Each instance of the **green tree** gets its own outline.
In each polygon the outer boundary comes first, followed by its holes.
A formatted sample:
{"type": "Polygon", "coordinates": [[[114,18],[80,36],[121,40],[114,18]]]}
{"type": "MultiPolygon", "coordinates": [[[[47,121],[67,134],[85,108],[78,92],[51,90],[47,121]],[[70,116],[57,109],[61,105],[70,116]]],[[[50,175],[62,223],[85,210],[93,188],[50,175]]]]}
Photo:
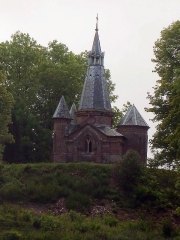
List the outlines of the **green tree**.
{"type": "Polygon", "coordinates": [[[69,105],[74,101],[78,102],[83,84],[83,80],[85,73],[84,65],[82,64],[83,58],[70,52],[66,46],[56,41],[50,42],[47,48],[40,45],[32,38],[28,34],[24,34],[20,32],[16,32],[11,38],[11,41],[7,41],[0,44],[0,60],[3,71],[7,74],[7,79],[6,83],[8,89],[12,94],[15,100],[12,116],[13,124],[11,131],[15,140],[15,144],[9,145],[6,147],[5,157],[7,161],[12,160],[13,162],[18,161],[42,161],[49,160],[52,146],[52,140],[51,136],[52,132],[52,116],[62,95],[66,95],[66,100],[69,105]]]}
{"type": "Polygon", "coordinates": [[[155,64],[155,72],[157,72],[159,76],[159,80],[157,80],[154,90],[153,94],[148,93],[148,97],[151,107],[146,110],[155,114],[155,115],[152,121],[157,123],[156,131],[154,135],[152,140],[150,141],[151,147],[154,152],[155,158],[159,165],[165,165],[171,166],[177,163],[180,159],[180,124],[179,126],[180,118],[180,104],[179,106],[180,98],[180,21],[176,21],[168,27],[161,32],[161,37],[155,43],[154,48],[154,52],[155,58],[152,60],[155,64]]]}
{"type": "Polygon", "coordinates": [[[11,111],[13,104],[13,98],[11,94],[7,91],[5,82],[6,80],[5,76],[0,70],[0,161],[2,161],[3,154],[5,145],[6,143],[10,143],[13,142],[13,136],[9,133],[8,124],[12,123],[11,122],[11,111]]]}
{"type": "Polygon", "coordinates": [[[19,158],[23,160],[29,156],[32,158],[36,150],[34,140],[37,136],[35,130],[39,123],[36,117],[36,103],[38,99],[37,91],[39,86],[38,75],[38,64],[45,58],[46,54],[46,49],[41,46],[33,39],[27,34],[16,32],[11,38],[10,42],[7,41],[0,44],[0,61],[2,69],[6,74],[7,78],[6,82],[7,88],[12,94],[14,98],[15,102],[12,114],[13,125],[11,126],[10,130],[14,136],[15,144],[7,145],[4,156],[6,161],[19,161],[19,158]]]}

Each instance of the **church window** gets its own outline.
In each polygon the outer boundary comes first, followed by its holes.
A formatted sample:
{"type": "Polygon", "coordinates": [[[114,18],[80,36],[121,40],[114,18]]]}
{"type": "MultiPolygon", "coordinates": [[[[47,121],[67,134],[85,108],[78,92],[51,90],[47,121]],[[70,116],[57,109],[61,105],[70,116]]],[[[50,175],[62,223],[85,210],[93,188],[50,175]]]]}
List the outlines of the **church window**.
{"type": "Polygon", "coordinates": [[[87,137],[85,140],[85,149],[87,153],[93,152],[92,151],[92,142],[90,138],[91,137],[87,137]]]}

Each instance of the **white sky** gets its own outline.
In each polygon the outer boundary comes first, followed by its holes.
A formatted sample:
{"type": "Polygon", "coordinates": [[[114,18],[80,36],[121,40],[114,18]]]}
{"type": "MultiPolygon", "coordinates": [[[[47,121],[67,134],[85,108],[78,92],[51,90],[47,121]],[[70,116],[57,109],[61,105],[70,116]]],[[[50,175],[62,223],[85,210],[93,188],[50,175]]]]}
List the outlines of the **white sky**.
{"type": "Polygon", "coordinates": [[[40,45],[47,46],[48,42],[56,39],[60,42],[66,44],[69,49],[77,54],[85,50],[91,51],[95,30],[96,16],[97,12],[99,16],[99,33],[102,51],[105,51],[105,68],[110,69],[113,83],[116,83],[116,93],[119,97],[115,105],[121,109],[123,104],[129,101],[134,104],[151,128],[149,131],[149,139],[155,131],[154,124],[148,120],[154,116],[144,111],[144,107],[148,107],[147,92],[152,92],[152,88],[158,78],[157,74],[152,72],[154,65],[151,61],[153,57],[153,47],[154,43],[160,36],[160,32],[174,21],[179,20],[180,16],[180,0],[0,0],[0,42],[10,40],[10,36],[19,30],[24,33],[29,33],[40,45]]]}

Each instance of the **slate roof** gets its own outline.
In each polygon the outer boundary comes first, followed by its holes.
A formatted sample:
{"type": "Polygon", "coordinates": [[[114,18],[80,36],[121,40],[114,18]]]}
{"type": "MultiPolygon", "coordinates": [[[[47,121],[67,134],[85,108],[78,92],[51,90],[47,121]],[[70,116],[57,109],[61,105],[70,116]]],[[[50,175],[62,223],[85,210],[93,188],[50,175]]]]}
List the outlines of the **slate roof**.
{"type": "Polygon", "coordinates": [[[127,112],[123,118],[121,120],[118,125],[118,126],[123,125],[131,125],[144,126],[149,128],[148,124],[146,122],[141,115],[137,109],[134,105],[134,104],[131,106],[130,106],[127,112]]]}
{"type": "Polygon", "coordinates": [[[72,117],[71,123],[76,124],[76,117],[75,112],[77,111],[76,107],[77,106],[73,103],[70,110],[71,119],[72,117]]]}
{"type": "Polygon", "coordinates": [[[91,53],[95,55],[101,55],[101,49],[99,37],[98,32],[97,26],[95,30],[96,31],[95,34],[93,43],[91,53]]]}
{"type": "Polygon", "coordinates": [[[89,54],[88,62],[88,66],[81,98],[79,108],[79,110],[96,110],[111,111],[111,105],[108,91],[107,84],[105,77],[104,62],[104,54],[101,50],[98,32],[97,25],[95,30],[96,30],[91,52],[89,54]]]}
{"type": "Polygon", "coordinates": [[[107,136],[119,136],[117,137],[122,136],[124,136],[116,131],[116,130],[106,126],[102,126],[100,127],[95,127],[98,129],[107,136]]]}
{"type": "Polygon", "coordinates": [[[71,116],[68,109],[64,96],[62,96],[58,105],[53,116],[53,118],[67,118],[71,119],[71,116]]]}
{"type": "Polygon", "coordinates": [[[80,125],[71,123],[68,129],[68,134],[70,134],[74,132],[80,128],[82,127],[80,125]]]}

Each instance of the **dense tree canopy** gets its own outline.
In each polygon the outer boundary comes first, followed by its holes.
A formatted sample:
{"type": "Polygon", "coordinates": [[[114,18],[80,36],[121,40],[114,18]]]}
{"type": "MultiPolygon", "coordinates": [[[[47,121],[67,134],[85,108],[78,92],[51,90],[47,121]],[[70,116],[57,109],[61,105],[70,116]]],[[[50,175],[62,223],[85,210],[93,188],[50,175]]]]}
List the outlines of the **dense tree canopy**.
{"type": "MultiPolygon", "coordinates": [[[[84,81],[87,65],[87,52],[76,55],[69,50],[66,45],[59,43],[55,40],[49,43],[47,48],[40,45],[32,38],[27,34],[22,33],[18,31],[12,36],[10,41],[0,43],[0,62],[3,72],[7,75],[6,85],[8,90],[13,96],[15,101],[12,113],[12,119],[13,123],[10,127],[10,131],[14,137],[15,143],[7,145],[4,156],[5,161],[10,162],[49,161],[52,147],[52,138],[51,138],[53,126],[52,121],[52,116],[62,95],[64,95],[70,109],[72,103],[78,104],[80,97],[84,81]]],[[[106,69],[106,74],[111,100],[114,101],[118,98],[113,93],[115,87],[110,78],[110,71],[106,69]]]]}
{"type": "Polygon", "coordinates": [[[9,133],[8,124],[10,124],[11,120],[11,111],[13,102],[13,98],[11,94],[7,91],[5,81],[6,80],[5,75],[4,76],[0,70],[0,161],[2,161],[2,156],[4,149],[6,143],[9,143],[13,142],[13,138],[11,134],[9,133]]]}
{"type": "Polygon", "coordinates": [[[156,131],[151,142],[151,146],[155,154],[155,158],[161,165],[166,164],[170,166],[176,164],[180,159],[180,104],[180,21],[176,21],[168,27],[161,32],[161,37],[155,42],[154,51],[155,58],[152,60],[155,64],[155,72],[157,72],[159,76],[159,81],[158,79],[154,88],[154,92],[152,95],[148,93],[148,97],[151,107],[146,110],[149,112],[153,112],[155,115],[152,120],[157,123],[156,131]]]}

